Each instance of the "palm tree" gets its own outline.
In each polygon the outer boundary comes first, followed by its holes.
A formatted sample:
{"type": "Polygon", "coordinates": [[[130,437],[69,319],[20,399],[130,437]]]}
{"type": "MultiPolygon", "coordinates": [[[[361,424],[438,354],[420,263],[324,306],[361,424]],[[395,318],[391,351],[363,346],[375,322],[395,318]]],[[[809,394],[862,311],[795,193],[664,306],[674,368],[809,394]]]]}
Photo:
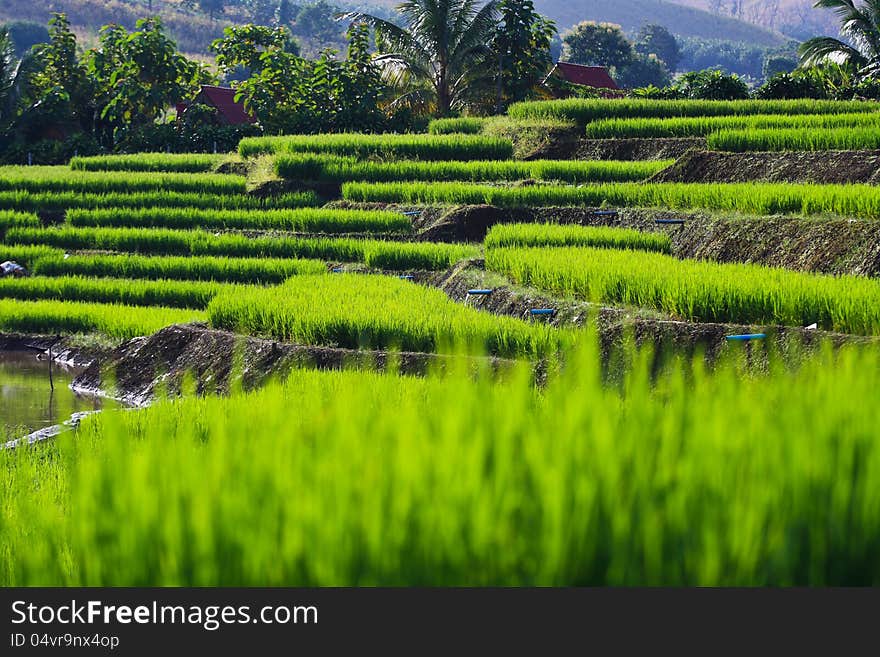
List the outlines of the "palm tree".
{"type": "Polygon", "coordinates": [[[495,69],[488,61],[492,40],[496,27],[496,0],[491,1],[480,7],[477,0],[407,0],[397,7],[407,27],[400,27],[389,21],[362,12],[349,12],[338,17],[342,20],[362,21],[375,28],[377,41],[382,52],[374,60],[383,67],[391,83],[409,89],[396,102],[406,102],[413,105],[433,105],[437,115],[444,116],[462,108],[470,97],[495,77],[495,69]]]}
{"type": "Polygon", "coordinates": [[[856,68],[860,75],[870,75],[880,70],[880,0],[863,0],[858,7],[855,0],[816,0],[815,8],[832,9],[839,17],[841,25],[840,33],[848,42],[830,37],[817,37],[804,42],[798,50],[802,66],[815,65],[829,60],[841,64],[847,64],[856,68]]]}
{"type": "Polygon", "coordinates": [[[14,47],[11,37],[5,28],[0,28],[0,135],[10,127],[25,93],[29,80],[30,75],[37,67],[36,57],[31,53],[26,53],[20,60],[16,61],[14,47]]]}

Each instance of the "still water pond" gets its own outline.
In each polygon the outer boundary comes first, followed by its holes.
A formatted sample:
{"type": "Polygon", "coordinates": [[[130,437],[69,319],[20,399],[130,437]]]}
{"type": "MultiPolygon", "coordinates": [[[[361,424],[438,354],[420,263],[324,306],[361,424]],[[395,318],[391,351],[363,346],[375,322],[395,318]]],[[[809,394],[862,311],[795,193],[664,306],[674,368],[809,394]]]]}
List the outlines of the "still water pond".
{"type": "Polygon", "coordinates": [[[75,412],[99,408],[99,399],[77,395],[68,387],[80,370],[69,369],[53,364],[54,392],[50,387],[47,360],[38,360],[34,351],[0,351],[0,441],[9,440],[33,431],[65,421],[75,412]]]}

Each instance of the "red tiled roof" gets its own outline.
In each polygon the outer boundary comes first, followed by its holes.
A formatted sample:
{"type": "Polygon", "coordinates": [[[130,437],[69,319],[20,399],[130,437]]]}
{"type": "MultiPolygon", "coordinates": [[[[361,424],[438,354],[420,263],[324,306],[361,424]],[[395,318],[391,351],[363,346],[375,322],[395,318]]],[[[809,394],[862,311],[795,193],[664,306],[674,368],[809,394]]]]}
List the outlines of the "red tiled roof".
{"type": "Polygon", "coordinates": [[[617,90],[618,86],[611,77],[606,68],[601,66],[587,66],[565,62],[558,62],[554,68],[550,75],[556,74],[564,80],[570,83],[597,88],[601,88],[617,90]]]}
{"type": "Polygon", "coordinates": [[[203,97],[209,104],[215,107],[227,123],[234,125],[246,123],[255,123],[255,118],[247,113],[242,103],[235,101],[235,90],[229,88],[203,85],[198,97],[203,97]]]}

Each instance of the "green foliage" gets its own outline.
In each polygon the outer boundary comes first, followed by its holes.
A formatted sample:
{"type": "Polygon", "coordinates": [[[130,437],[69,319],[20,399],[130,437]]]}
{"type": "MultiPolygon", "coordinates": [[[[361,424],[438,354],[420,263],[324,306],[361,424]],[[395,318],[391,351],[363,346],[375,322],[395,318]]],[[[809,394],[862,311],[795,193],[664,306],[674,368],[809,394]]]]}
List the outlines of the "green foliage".
{"type": "Polygon", "coordinates": [[[831,114],[861,112],[877,112],[876,104],[857,101],[784,100],[778,101],[722,101],[615,99],[567,99],[563,100],[525,102],[512,105],[508,113],[513,119],[550,119],[571,121],[584,125],[595,120],[614,118],[636,118],[640,117],[667,118],[683,116],[707,116],[769,114],[831,114]]]}
{"type": "Polygon", "coordinates": [[[70,160],[70,168],[74,170],[91,171],[126,171],[135,172],[200,173],[209,172],[229,156],[223,154],[165,153],[138,153],[127,155],[109,155],[86,157],[77,157],[70,160]]]}
{"type": "Polygon", "coordinates": [[[5,23],[2,28],[6,30],[13,43],[15,56],[19,58],[23,56],[35,45],[50,42],[50,34],[45,25],[36,22],[23,20],[17,20],[5,23]]]}
{"type": "Polygon", "coordinates": [[[499,379],[462,370],[423,379],[365,372],[297,370],[289,379],[248,394],[161,401],[142,411],[107,411],[86,419],[75,437],[63,437],[41,449],[0,452],[0,550],[8,556],[0,573],[3,586],[132,586],[146,583],[180,586],[877,586],[880,515],[876,506],[880,370],[877,352],[865,350],[826,351],[791,372],[775,365],[769,373],[746,375],[732,362],[713,371],[675,366],[655,375],[647,358],[635,359],[618,389],[603,384],[599,347],[592,344],[537,393],[527,372],[499,379]]]}
{"type": "Polygon", "coordinates": [[[89,75],[97,86],[101,118],[105,124],[102,132],[113,138],[110,143],[123,143],[127,134],[135,126],[153,123],[171,105],[193,95],[201,84],[213,81],[206,69],[178,53],[174,42],[165,35],[162,21],[157,17],[138,20],[134,33],[119,25],[106,25],[99,34],[99,47],[90,51],[86,60],[89,75]]]}
{"type": "Polygon", "coordinates": [[[248,290],[244,293],[220,293],[209,306],[208,313],[211,326],[303,344],[427,352],[454,349],[513,356],[545,353],[559,346],[560,340],[554,329],[510,318],[494,316],[454,302],[444,292],[394,278],[353,274],[296,277],[279,287],[248,290]]]}
{"type": "Polygon", "coordinates": [[[326,271],[325,263],[315,260],[301,260],[289,258],[246,258],[191,256],[185,257],[122,255],[72,255],[65,258],[56,250],[45,247],[6,247],[0,244],[0,257],[11,254],[13,259],[20,258],[33,263],[32,268],[35,274],[46,276],[108,277],[134,279],[210,281],[259,285],[280,283],[294,275],[305,274],[318,274],[326,271]]]}
{"type": "Polygon", "coordinates": [[[166,173],[149,173],[122,171],[99,172],[72,170],[66,167],[0,167],[0,191],[16,191],[37,194],[48,192],[71,192],[84,194],[169,192],[184,193],[197,193],[216,195],[239,195],[245,193],[245,178],[238,176],[215,174],[166,173]]]}
{"type": "Polygon", "coordinates": [[[231,209],[294,208],[318,204],[318,199],[313,192],[292,193],[266,199],[240,194],[221,195],[198,193],[160,192],[130,192],[93,193],[59,192],[34,193],[23,191],[0,192],[0,209],[15,209],[32,212],[61,212],[74,208],[140,208],[161,207],[231,209]]]}
{"type": "Polygon", "coordinates": [[[636,54],[628,64],[615,71],[615,82],[622,88],[629,89],[647,86],[666,87],[670,81],[670,74],[663,62],[653,55],[645,56],[636,54]]]}
{"type": "Polygon", "coordinates": [[[720,264],[703,261],[682,260],[664,254],[606,249],[565,247],[556,249],[536,248],[503,248],[487,250],[486,267],[510,277],[518,283],[548,290],[556,294],[571,295],[593,302],[622,304],[661,311],[686,320],[706,322],[764,323],[804,326],[814,323],[825,329],[864,335],[880,335],[880,282],[862,277],[850,276],[833,277],[747,264],[720,264]]]}
{"type": "Polygon", "coordinates": [[[48,278],[35,276],[28,278],[0,278],[0,299],[17,299],[25,301],[50,300],[123,304],[133,306],[162,306],[176,308],[204,309],[213,298],[225,287],[211,282],[160,280],[151,281],[103,278],[59,277],[48,278]]]}
{"type": "Polygon", "coordinates": [[[514,181],[525,180],[562,181],[570,183],[643,180],[670,165],[673,161],[656,161],[638,162],[539,160],[527,161],[434,161],[400,160],[388,162],[363,161],[353,158],[304,154],[275,156],[276,173],[283,178],[337,183],[353,181],[376,182],[415,181],[514,181]]]}
{"type": "Polygon", "coordinates": [[[783,73],[778,73],[766,81],[755,93],[757,98],[770,100],[777,99],[816,98],[824,98],[828,95],[824,84],[814,76],[783,73]]]}
{"type": "Polygon", "coordinates": [[[562,34],[563,46],[563,58],[567,61],[588,66],[623,67],[630,63],[633,57],[633,47],[624,34],[620,26],[610,23],[598,23],[594,21],[584,21],[574,26],[568,31],[562,34]]]}
{"type": "Polygon", "coordinates": [[[98,333],[116,338],[124,339],[151,334],[171,324],[204,321],[205,315],[200,311],[189,309],[176,309],[160,307],[141,307],[112,304],[82,303],[50,300],[36,301],[22,301],[14,299],[0,299],[0,330],[33,334],[78,333],[98,333]]]}
{"type": "Polygon", "coordinates": [[[402,26],[377,16],[361,12],[351,12],[341,17],[345,20],[367,24],[375,29],[379,56],[374,60],[383,68],[390,83],[401,94],[394,103],[430,111],[441,118],[466,109],[469,104],[479,100],[491,86],[497,66],[490,63],[492,58],[491,44],[497,28],[497,1],[493,0],[481,6],[477,0],[408,0],[396,6],[402,26]]]}
{"type": "Polygon", "coordinates": [[[237,96],[257,118],[265,131],[271,134],[343,132],[354,129],[378,131],[385,127],[387,119],[378,104],[385,87],[369,52],[369,32],[365,25],[352,25],[348,33],[349,47],[347,60],[337,61],[332,51],[324,51],[315,62],[303,59],[286,47],[287,33],[285,28],[274,29],[250,25],[225,28],[225,36],[212,44],[220,69],[228,74],[243,66],[250,76],[236,85],[237,96]]]}
{"type": "Polygon", "coordinates": [[[352,133],[310,136],[264,137],[243,139],[239,145],[239,155],[246,157],[267,153],[300,153],[333,154],[360,158],[439,160],[462,160],[485,159],[502,160],[511,158],[513,148],[510,140],[492,137],[469,135],[433,135],[419,134],[401,135],[395,134],[375,135],[352,133]]]}
{"type": "Polygon", "coordinates": [[[759,151],[816,151],[839,150],[873,150],[880,149],[880,126],[866,126],[864,127],[832,128],[821,130],[800,127],[790,128],[739,130],[726,130],[710,135],[708,139],[710,149],[736,152],[759,151]]]}
{"type": "Polygon", "coordinates": [[[814,37],[800,45],[798,52],[802,66],[809,66],[831,61],[853,67],[859,71],[859,76],[875,76],[880,70],[880,0],[818,0],[815,6],[832,10],[838,15],[841,26],[840,34],[843,40],[827,36],[814,37]]]}
{"type": "Polygon", "coordinates": [[[71,226],[137,227],[153,227],[179,229],[205,228],[214,230],[243,229],[277,230],[318,233],[409,233],[412,229],[411,221],[399,212],[358,210],[338,210],[318,208],[310,208],[283,210],[222,210],[183,208],[152,208],[130,209],[108,208],[96,210],[69,210],[65,218],[71,226]]]}
{"type": "Polygon", "coordinates": [[[643,26],[637,34],[634,45],[635,52],[643,57],[649,57],[653,55],[660,60],[669,72],[675,72],[681,59],[681,55],[678,43],[668,29],[660,25],[652,24],[643,26]]]}
{"type": "Polygon", "coordinates": [[[671,251],[671,239],[664,233],[646,233],[635,230],[598,226],[565,225],[544,223],[545,224],[497,224],[490,229],[484,243],[487,249],[503,247],[554,247],[573,246],[654,251],[667,253],[671,251]]]}
{"type": "Polygon", "coordinates": [[[586,126],[586,135],[590,138],[629,138],[706,136],[722,130],[738,130],[749,131],[772,128],[793,128],[816,132],[831,128],[880,126],[880,112],[866,113],[799,115],[769,114],[663,118],[639,118],[613,119],[594,121],[586,126]]]}
{"type": "Polygon", "coordinates": [[[492,56],[500,71],[500,98],[497,99],[501,109],[514,102],[525,100],[548,73],[553,63],[550,53],[551,42],[556,33],[556,24],[535,12],[533,0],[499,0],[497,4],[499,20],[492,46],[492,56]]]}
{"type": "Polygon", "coordinates": [[[690,71],[678,78],[675,85],[686,99],[725,101],[746,100],[750,98],[750,92],[747,84],[733,73],[729,75],[717,70],[690,71]]]}
{"type": "Polygon", "coordinates": [[[769,80],[780,74],[790,74],[798,68],[798,58],[785,55],[776,54],[774,55],[769,55],[765,58],[762,70],[762,73],[765,80],[769,80]]]}
{"type": "Polygon", "coordinates": [[[479,134],[482,130],[484,125],[485,119],[474,117],[457,117],[455,118],[432,119],[428,127],[428,133],[434,135],[459,134],[479,134]]]}
{"type": "Polygon", "coordinates": [[[63,257],[63,252],[54,248],[40,245],[36,246],[12,246],[0,243],[0,262],[8,261],[13,261],[29,269],[33,269],[38,261],[44,258],[51,257],[63,257]]]}
{"type": "Polygon", "coordinates": [[[394,261],[399,269],[444,269],[464,258],[474,256],[478,250],[468,245],[394,242],[352,239],[259,237],[251,238],[236,234],[215,234],[205,231],[185,231],[162,229],[130,228],[76,228],[65,227],[51,229],[9,228],[5,240],[10,245],[42,245],[75,250],[104,250],[144,254],[284,258],[282,257],[309,258],[349,262],[364,262],[370,266],[383,267],[386,262],[394,261]]]}
{"type": "MultiPolygon", "coordinates": [[[[719,184],[697,183],[664,183],[660,184],[614,183],[599,185],[566,186],[540,185],[517,187],[506,187],[461,183],[346,183],[342,188],[343,197],[352,201],[418,204],[488,204],[504,207],[574,206],[649,207],[672,209],[702,209],[762,215],[780,214],[826,215],[832,214],[851,218],[870,219],[880,218],[880,188],[870,185],[826,185],[779,183],[741,183],[719,184]]],[[[11,234],[20,229],[10,229],[11,234]]]]}
{"type": "Polygon", "coordinates": [[[12,227],[25,226],[38,227],[42,224],[36,214],[11,211],[0,210],[0,236],[9,228],[12,227]]]}

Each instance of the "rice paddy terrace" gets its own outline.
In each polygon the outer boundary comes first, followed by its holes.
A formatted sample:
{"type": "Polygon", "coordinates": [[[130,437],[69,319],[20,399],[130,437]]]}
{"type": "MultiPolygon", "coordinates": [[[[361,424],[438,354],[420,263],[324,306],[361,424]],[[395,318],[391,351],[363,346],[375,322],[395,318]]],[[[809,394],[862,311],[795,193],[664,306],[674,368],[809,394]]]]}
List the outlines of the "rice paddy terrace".
{"type": "Polygon", "coordinates": [[[32,276],[0,279],[0,332],[92,345],[98,356],[73,387],[139,406],[138,410],[105,409],[53,441],[0,451],[0,582],[9,585],[584,585],[880,584],[880,406],[876,402],[880,371],[880,193],[871,163],[880,148],[880,105],[808,101],[575,101],[520,103],[505,117],[436,120],[425,135],[325,135],[248,138],[230,156],[141,154],[74,159],[67,167],[0,167],[0,260],[21,263],[32,276]],[[625,153],[643,159],[584,159],[584,155],[625,153]],[[691,150],[682,158],[667,157],[677,142],[691,150]],[[762,160],[788,173],[764,177],[762,160]]]}

